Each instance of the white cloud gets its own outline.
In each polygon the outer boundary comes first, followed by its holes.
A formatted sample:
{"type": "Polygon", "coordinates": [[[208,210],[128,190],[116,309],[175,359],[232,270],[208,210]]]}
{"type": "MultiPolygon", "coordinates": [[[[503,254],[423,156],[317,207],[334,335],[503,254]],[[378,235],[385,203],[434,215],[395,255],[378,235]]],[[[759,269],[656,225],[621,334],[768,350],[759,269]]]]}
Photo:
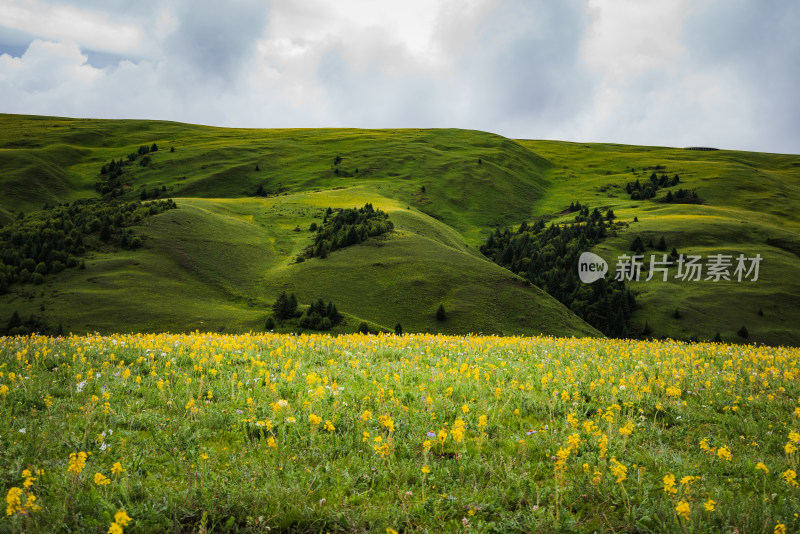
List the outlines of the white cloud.
{"type": "Polygon", "coordinates": [[[797,152],[800,141],[800,104],[795,97],[800,59],[800,5],[787,0],[699,0],[567,0],[409,0],[402,2],[295,0],[238,0],[221,3],[210,0],[149,0],[133,3],[122,0],[7,0],[0,5],[0,43],[21,57],[0,56],[0,112],[127,118],[150,118],[232,126],[285,127],[453,127],[483,129],[511,137],[669,145],[708,144],[722,147],[797,152]]]}
{"type": "Polygon", "coordinates": [[[56,41],[70,41],[78,43],[82,48],[125,55],[140,56],[146,51],[145,34],[142,27],[130,21],[116,19],[103,13],[66,5],[53,4],[36,0],[8,0],[0,4],[0,20],[3,26],[21,30],[41,39],[56,41]]]}

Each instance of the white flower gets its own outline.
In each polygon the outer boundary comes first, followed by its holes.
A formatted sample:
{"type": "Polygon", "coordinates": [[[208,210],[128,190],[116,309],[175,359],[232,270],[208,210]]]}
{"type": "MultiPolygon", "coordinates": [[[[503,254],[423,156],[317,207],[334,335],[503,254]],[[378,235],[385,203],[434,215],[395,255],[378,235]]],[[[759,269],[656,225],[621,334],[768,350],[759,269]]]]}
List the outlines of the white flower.
{"type": "Polygon", "coordinates": [[[26,428],[22,428],[17,432],[24,434],[26,433],[26,428]]]}

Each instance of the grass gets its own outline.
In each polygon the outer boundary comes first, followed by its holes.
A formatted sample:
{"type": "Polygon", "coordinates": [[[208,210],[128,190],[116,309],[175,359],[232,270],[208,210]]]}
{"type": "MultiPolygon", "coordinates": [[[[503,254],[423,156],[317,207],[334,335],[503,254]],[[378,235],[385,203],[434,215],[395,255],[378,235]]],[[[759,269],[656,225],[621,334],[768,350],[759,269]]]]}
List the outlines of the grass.
{"type": "Polygon", "coordinates": [[[229,336],[198,334],[0,338],[0,483],[11,512],[0,517],[0,532],[104,532],[125,513],[131,519],[124,532],[417,532],[549,532],[639,531],[666,532],[772,531],[780,524],[790,533],[799,529],[797,484],[800,353],[795,349],[590,339],[439,336],[291,336],[275,334],[229,336]]]}
{"type": "Polygon", "coordinates": [[[654,337],[711,339],[717,331],[725,341],[800,345],[800,280],[800,220],[794,208],[800,201],[800,156],[726,151],[699,152],[673,148],[519,140],[469,130],[229,129],[156,121],[94,120],[2,115],[0,119],[0,224],[49,203],[94,197],[100,165],[156,142],[160,148],[149,167],[127,166],[123,178],[134,200],[140,188],[165,188],[181,208],[154,218],[135,231],[148,237],[138,252],[99,252],[87,261],[87,270],[48,278],[44,286],[23,286],[0,298],[0,320],[17,310],[24,316],[34,313],[76,332],[225,330],[234,333],[261,328],[272,300],[284,289],[296,290],[305,299],[325,298],[353,317],[352,332],[362,319],[390,330],[399,321],[407,331],[423,332],[588,335],[597,333],[542,292],[521,285],[518,278],[487,263],[477,249],[494,226],[515,226],[524,220],[571,221],[572,215],[562,213],[572,201],[613,210],[629,226],[594,249],[613,266],[637,233],[656,242],[663,234],[669,247],[686,254],[762,254],[761,280],[751,284],[633,283],[640,306],[632,315],[633,334],[648,324],[654,337]],[[311,238],[307,228],[328,207],[358,207],[367,202],[390,212],[397,231],[388,237],[303,264],[293,262],[311,238]],[[705,202],[695,205],[631,200],[623,189],[627,181],[646,180],[655,164],[681,176],[680,187],[696,191],[705,202]],[[431,318],[441,301],[453,313],[445,325],[431,318]],[[273,194],[263,198],[252,197],[259,185],[273,194]],[[668,317],[677,308],[686,314],[680,321],[668,317]],[[745,325],[751,336],[744,340],[735,333],[745,325]]]}

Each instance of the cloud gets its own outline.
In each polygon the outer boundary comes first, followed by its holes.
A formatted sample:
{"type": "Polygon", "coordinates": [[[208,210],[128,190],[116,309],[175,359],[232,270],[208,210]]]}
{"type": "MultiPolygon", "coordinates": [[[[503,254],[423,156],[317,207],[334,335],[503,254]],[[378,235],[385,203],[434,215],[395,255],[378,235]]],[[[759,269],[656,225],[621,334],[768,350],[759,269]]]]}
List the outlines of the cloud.
{"type": "Polygon", "coordinates": [[[0,49],[11,53],[0,56],[0,112],[123,118],[149,118],[241,127],[450,127],[481,129],[512,137],[670,145],[709,145],[727,148],[797,152],[800,145],[800,104],[795,97],[800,65],[800,5],[788,0],[699,0],[567,0],[407,0],[403,2],[292,0],[218,2],[185,0],[130,2],[119,0],[9,0],[0,5],[0,49]]]}
{"type": "Polygon", "coordinates": [[[171,69],[175,71],[176,76],[184,78],[191,84],[207,84],[217,82],[223,86],[236,83],[246,65],[251,62],[256,52],[256,44],[266,25],[267,19],[267,4],[258,0],[234,0],[223,3],[215,0],[194,0],[180,3],[175,17],[179,21],[174,31],[164,41],[164,55],[171,69]]]}
{"type": "MultiPolygon", "coordinates": [[[[93,9],[85,9],[94,6],[90,3],[79,3],[79,7],[32,0],[11,0],[0,4],[0,19],[4,27],[13,29],[20,34],[27,34],[43,40],[76,42],[82,47],[98,51],[140,56],[145,50],[145,33],[142,27],[134,22],[93,9]]],[[[150,2],[144,2],[138,5],[140,10],[146,10],[150,2]]]]}

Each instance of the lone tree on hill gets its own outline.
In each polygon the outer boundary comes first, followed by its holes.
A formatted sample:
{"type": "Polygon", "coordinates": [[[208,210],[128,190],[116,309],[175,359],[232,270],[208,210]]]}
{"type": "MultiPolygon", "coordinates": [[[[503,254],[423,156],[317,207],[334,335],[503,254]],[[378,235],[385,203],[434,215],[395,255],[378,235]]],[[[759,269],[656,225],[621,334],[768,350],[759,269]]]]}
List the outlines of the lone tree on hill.
{"type": "Polygon", "coordinates": [[[439,308],[437,309],[436,316],[436,320],[441,322],[442,321],[446,320],[446,313],[443,304],[440,304],[439,308]]]}
{"type": "Polygon", "coordinates": [[[744,326],[742,326],[737,332],[738,335],[743,338],[748,338],[749,334],[749,333],[746,327],[744,326]]]}

